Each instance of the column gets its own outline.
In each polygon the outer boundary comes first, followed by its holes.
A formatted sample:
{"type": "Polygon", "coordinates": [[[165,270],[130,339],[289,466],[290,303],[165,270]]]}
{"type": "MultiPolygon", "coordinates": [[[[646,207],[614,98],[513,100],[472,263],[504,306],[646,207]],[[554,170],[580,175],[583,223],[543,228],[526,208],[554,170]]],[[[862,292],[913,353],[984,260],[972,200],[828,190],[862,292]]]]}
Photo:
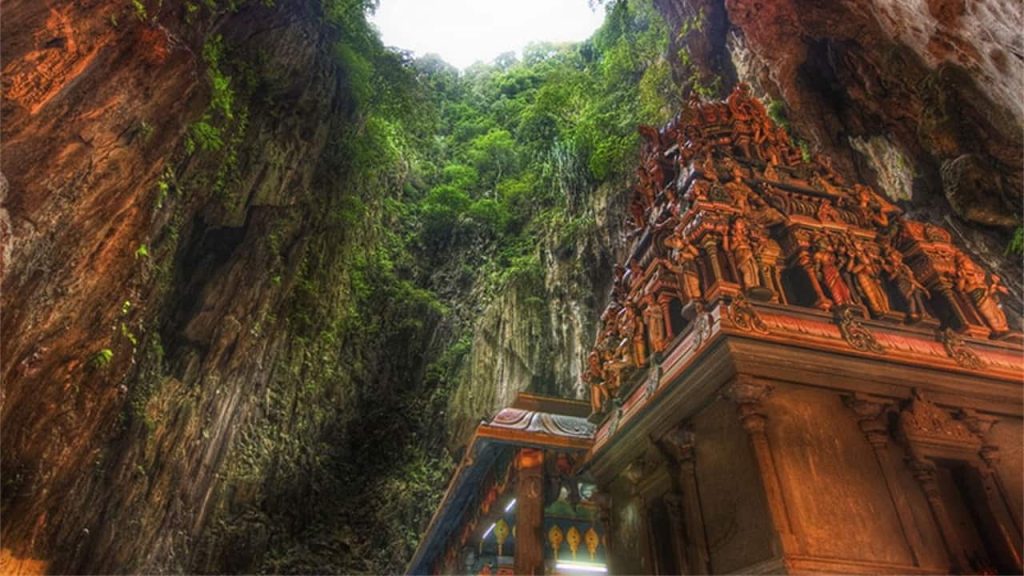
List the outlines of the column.
{"type": "Polygon", "coordinates": [[[675,474],[680,494],[676,505],[671,505],[670,512],[675,516],[682,513],[682,529],[677,532],[680,541],[675,549],[685,551],[685,559],[678,564],[689,573],[702,574],[710,573],[710,556],[708,551],[704,523],[699,496],[695,467],[694,434],[684,427],[680,426],[673,429],[661,439],[660,445],[675,464],[675,474]]]}
{"type": "Polygon", "coordinates": [[[658,572],[657,561],[657,555],[655,549],[654,535],[650,521],[647,499],[643,493],[640,486],[647,476],[649,471],[649,465],[646,459],[642,456],[626,467],[623,472],[623,476],[631,483],[631,499],[636,507],[642,532],[642,541],[638,547],[641,557],[641,565],[645,571],[653,574],[658,572]]]}
{"type": "Polygon", "coordinates": [[[693,572],[689,567],[689,561],[687,557],[687,542],[685,524],[683,516],[684,510],[683,497],[677,493],[669,493],[663,496],[663,502],[668,514],[672,538],[670,543],[677,568],[682,574],[692,574],[693,572]]]}
{"type": "Polygon", "coordinates": [[[994,417],[982,415],[971,409],[963,409],[960,416],[970,431],[982,440],[983,444],[979,452],[981,464],[977,468],[988,505],[1009,553],[1018,569],[1022,566],[1022,555],[1020,510],[1014,510],[998,472],[999,448],[986,442],[988,433],[997,421],[994,417]]]}
{"type": "Polygon", "coordinates": [[[953,571],[961,573],[970,570],[962,544],[945,507],[937,481],[934,463],[922,458],[915,457],[909,462],[914,478],[918,481],[922,488],[937,524],[953,565],[953,571]]]}
{"type": "Polygon", "coordinates": [[[516,489],[516,532],[514,566],[517,575],[539,575],[544,573],[543,499],[543,474],[544,452],[536,449],[524,448],[519,450],[516,457],[517,484],[516,489]]]}
{"type": "Polygon", "coordinates": [[[920,554],[924,547],[922,535],[914,519],[912,509],[905,495],[895,483],[898,474],[886,454],[889,437],[884,417],[889,405],[884,399],[869,397],[865,395],[856,394],[844,397],[845,404],[856,414],[859,426],[873,449],[878,465],[898,518],[910,554],[915,566],[920,566],[920,554]]]}
{"type": "Polygon", "coordinates": [[[774,388],[767,382],[744,375],[738,375],[728,388],[725,395],[735,403],[742,426],[747,433],[757,462],[770,514],[782,548],[780,555],[787,553],[797,553],[799,548],[787,510],[783,491],[766,433],[766,418],[762,410],[761,402],[774,388]]]}

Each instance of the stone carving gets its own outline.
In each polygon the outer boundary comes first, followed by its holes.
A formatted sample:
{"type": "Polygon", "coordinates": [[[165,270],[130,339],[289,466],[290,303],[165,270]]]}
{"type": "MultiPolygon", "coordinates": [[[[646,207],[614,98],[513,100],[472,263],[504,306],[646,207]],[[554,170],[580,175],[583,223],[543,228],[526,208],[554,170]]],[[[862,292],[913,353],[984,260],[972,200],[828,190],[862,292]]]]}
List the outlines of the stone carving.
{"type": "Polygon", "coordinates": [[[754,249],[751,242],[751,236],[746,221],[741,217],[737,217],[733,222],[724,245],[726,251],[731,252],[741,285],[748,292],[762,287],[759,271],[759,267],[754,256],[754,249]]]}
{"type": "Polygon", "coordinates": [[[743,295],[737,295],[727,308],[727,314],[732,323],[738,328],[744,331],[753,332],[761,334],[768,334],[770,330],[758,313],[756,309],[743,295]]]}
{"type": "Polygon", "coordinates": [[[917,280],[912,270],[904,261],[902,253],[890,246],[886,251],[886,258],[882,265],[888,276],[895,284],[899,292],[905,300],[907,308],[907,319],[911,322],[920,321],[926,312],[923,300],[930,298],[930,293],[925,286],[917,280]]]}
{"type": "Polygon", "coordinates": [[[950,328],[947,328],[941,332],[941,339],[947,354],[961,366],[971,369],[980,369],[984,367],[984,363],[977,354],[965,345],[962,337],[950,328]]]}
{"type": "Polygon", "coordinates": [[[702,296],[701,283],[697,264],[700,253],[696,247],[686,242],[675,242],[678,236],[671,236],[665,243],[671,247],[675,247],[672,254],[674,265],[672,269],[678,277],[682,301],[699,301],[702,296]]]}
{"type": "Polygon", "coordinates": [[[957,270],[956,283],[957,289],[969,296],[981,317],[996,335],[1000,335],[1009,331],[1006,317],[998,300],[998,294],[1005,294],[1009,291],[1002,285],[999,277],[993,274],[986,279],[986,272],[962,253],[958,253],[956,259],[957,270]]]}
{"type": "Polygon", "coordinates": [[[899,420],[902,432],[912,440],[935,441],[942,443],[952,443],[980,447],[981,441],[968,427],[965,422],[954,419],[952,415],[926,399],[921,391],[915,389],[909,406],[900,413],[899,420]]]}
{"type": "Polygon", "coordinates": [[[583,374],[583,380],[589,387],[590,391],[591,405],[593,412],[601,412],[604,404],[609,398],[608,388],[605,385],[605,370],[602,362],[600,353],[595,350],[589,353],[587,363],[587,368],[583,374]]]}
{"type": "Polygon", "coordinates": [[[625,348],[624,356],[628,356],[635,367],[642,367],[646,362],[646,342],[644,334],[644,326],[632,303],[621,307],[619,314],[619,333],[623,337],[622,344],[625,348]]]}
{"type": "Polygon", "coordinates": [[[884,353],[885,349],[877,340],[873,334],[865,327],[856,316],[852,308],[842,308],[837,315],[837,323],[844,339],[854,348],[863,352],[884,353]]]}
{"type": "Polygon", "coordinates": [[[555,415],[514,408],[505,408],[497,413],[488,424],[493,427],[534,432],[541,432],[552,435],[577,438],[586,438],[591,437],[594,431],[594,426],[582,418],[573,416],[555,415]]]}
{"type": "MultiPolygon", "coordinates": [[[[665,128],[640,127],[643,143],[629,215],[633,228],[631,254],[615,269],[610,303],[602,317],[593,356],[582,378],[591,387],[595,412],[617,396],[624,376],[649,364],[652,353],[665,351],[673,336],[695,329],[698,348],[710,335],[711,313],[718,304],[735,327],[760,336],[768,332],[750,301],[769,301],[782,306],[803,306],[833,312],[842,338],[860,352],[885,353],[885,348],[860,320],[867,315],[881,322],[902,322],[951,327],[956,332],[975,337],[1005,337],[1011,330],[998,298],[1008,292],[997,276],[991,275],[953,244],[952,235],[940,226],[914,221],[870,186],[845,180],[825,155],[808,158],[768,116],[764,107],[742,83],[724,102],[707,102],[692,97],[684,110],[665,128]]],[[[944,336],[947,353],[965,368],[977,366],[975,355],[954,336],[944,336]]]]}
{"type": "Polygon", "coordinates": [[[813,259],[814,268],[820,284],[827,292],[832,302],[839,307],[849,306],[854,304],[852,293],[841,273],[836,249],[825,235],[819,235],[816,242],[813,259]]]}
{"type": "Polygon", "coordinates": [[[847,265],[847,270],[853,275],[863,300],[874,317],[882,317],[890,310],[887,296],[879,281],[880,275],[880,267],[878,263],[878,257],[864,245],[860,243],[851,243],[847,265]]]}
{"type": "Polygon", "coordinates": [[[649,293],[644,296],[643,303],[643,324],[646,326],[652,352],[660,352],[664,350],[667,344],[664,315],[662,308],[658,303],[657,299],[653,293],[649,293]]]}

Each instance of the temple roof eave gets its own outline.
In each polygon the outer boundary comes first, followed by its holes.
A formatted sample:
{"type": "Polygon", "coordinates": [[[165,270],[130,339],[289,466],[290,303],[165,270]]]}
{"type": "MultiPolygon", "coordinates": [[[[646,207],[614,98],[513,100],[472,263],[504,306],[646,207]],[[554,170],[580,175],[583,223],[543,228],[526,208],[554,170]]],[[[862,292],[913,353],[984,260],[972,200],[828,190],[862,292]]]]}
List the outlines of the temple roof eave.
{"type": "MultiPolygon", "coordinates": [[[[511,407],[499,411],[493,418],[481,422],[477,427],[467,447],[465,455],[454,472],[440,504],[435,512],[407,569],[406,574],[428,574],[434,561],[443,549],[473,499],[474,488],[503,449],[513,447],[526,447],[578,452],[588,451],[593,445],[594,427],[585,418],[575,415],[579,411],[567,410],[575,414],[562,414],[511,407]]],[[[536,398],[530,395],[523,395],[529,397],[527,402],[520,400],[514,405],[537,406],[536,398]]]]}

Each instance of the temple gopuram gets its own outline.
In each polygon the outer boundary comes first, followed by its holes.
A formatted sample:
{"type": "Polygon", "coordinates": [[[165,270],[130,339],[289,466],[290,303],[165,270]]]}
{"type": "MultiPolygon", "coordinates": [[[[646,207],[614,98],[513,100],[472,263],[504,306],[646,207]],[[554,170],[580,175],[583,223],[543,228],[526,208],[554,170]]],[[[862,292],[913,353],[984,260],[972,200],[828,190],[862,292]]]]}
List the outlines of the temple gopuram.
{"type": "Polygon", "coordinates": [[[955,244],[948,229],[911,219],[871,187],[844,179],[825,157],[809,158],[768,115],[764,106],[741,84],[724,103],[692,100],[681,114],[661,130],[643,126],[644,147],[630,206],[631,251],[613,273],[612,286],[583,378],[591,391],[590,404],[522,394],[515,404],[480,425],[408,570],[414,574],[491,574],[922,573],[1005,574],[1022,572],[1024,364],[1021,333],[1011,329],[1000,303],[1003,284],[955,244]]]}

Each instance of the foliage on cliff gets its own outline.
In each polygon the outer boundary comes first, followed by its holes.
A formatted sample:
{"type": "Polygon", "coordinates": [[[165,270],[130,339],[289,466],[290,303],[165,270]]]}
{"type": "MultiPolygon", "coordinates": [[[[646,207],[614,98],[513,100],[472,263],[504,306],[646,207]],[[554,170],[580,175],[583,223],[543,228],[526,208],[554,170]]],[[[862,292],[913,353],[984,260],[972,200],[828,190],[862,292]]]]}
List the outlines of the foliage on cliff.
{"type": "MultiPolygon", "coordinates": [[[[628,171],[637,141],[635,125],[665,121],[675,95],[664,54],[667,32],[661,18],[646,2],[611,3],[606,24],[592,39],[579,45],[532,45],[518,58],[509,54],[490,64],[478,64],[461,73],[430,55],[414,61],[383,49],[364,23],[365,9],[332,10],[347,32],[336,50],[358,106],[356,127],[338,137],[333,174],[323,180],[349,190],[338,203],[320,207],[326,232],[309,251],[292,298],[292,320],[300,335],[292,346],[293,366],[279,384],[283,390],[301,386],[352,391],[341,400],[352,421],[318,453],[315,493],[323,503],[306,529],[273,539],[262,569],[274,572],[396,572],[403,568],[446,482],[453,455],[448,455],[444,413],[453,385],[468,354],[475,307],[466,303],[469,293],[488,295],[509,282],[536,282],[541,273],[537,250],[547,236],[572,234],[586,197],[597,183],[628,171]]],[[[248,436],[256,443],[274,434],[268,427],[248,436]]]]}
{"type": "Polygon", "coordinates": [[[508,53],[490,64],[477,63],[461,74],[435,57],[423,57],[414,63],[421,82],[428,86],[436,112],[435,142],[415,171],[420,194],[416,207],[421,226],[414,247],[436,264],[450,260],[450,254],[476,250],[476,263],[485,265],[498,284],[528,262],[540,236],[552,226],[577,216],[582,203],[597,183],[625,173],[635,153],[637,124],[666,121],[675,91],[664,55],[668,34],[662,19],[647,2],[610,3],[606,23],[592,38],[580,44],[536,44],[526,47],[521,59],[508,53]]]}

